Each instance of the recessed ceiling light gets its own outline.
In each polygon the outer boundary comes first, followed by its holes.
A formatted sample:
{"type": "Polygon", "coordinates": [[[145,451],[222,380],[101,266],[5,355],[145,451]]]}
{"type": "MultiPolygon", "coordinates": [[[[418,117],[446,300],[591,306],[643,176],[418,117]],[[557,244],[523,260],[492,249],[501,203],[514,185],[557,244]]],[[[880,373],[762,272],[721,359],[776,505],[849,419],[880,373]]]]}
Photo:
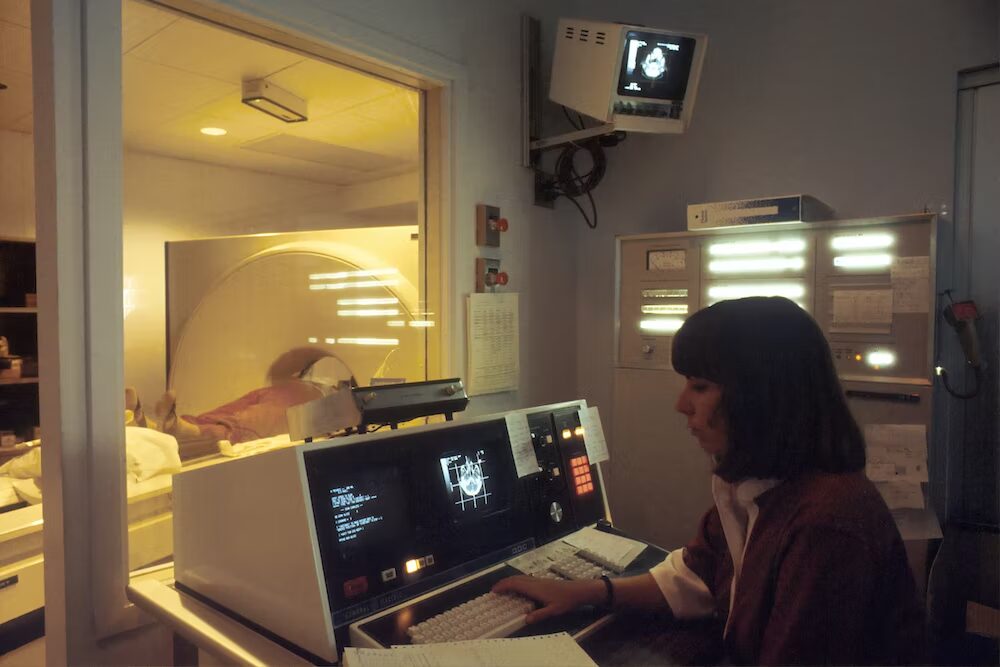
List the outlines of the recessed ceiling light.
{"type": "Polygon", "coordinates": [[[214,127],[204,127],[199,131],[203,134],[211,136],[222,136],[227,134],[227,130],[222,128],[214,127]]]}

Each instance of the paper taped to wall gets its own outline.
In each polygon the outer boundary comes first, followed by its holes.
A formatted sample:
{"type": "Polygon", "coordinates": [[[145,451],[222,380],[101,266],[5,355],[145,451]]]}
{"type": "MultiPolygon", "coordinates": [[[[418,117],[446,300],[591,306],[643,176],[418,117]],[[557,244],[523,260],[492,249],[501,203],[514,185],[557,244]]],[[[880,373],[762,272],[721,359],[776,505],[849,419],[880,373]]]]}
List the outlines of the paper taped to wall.
{"type": "Polygon", "coordinates": [[[874,290],[833,290],[833,317],[832,321],[834,325],[853,324],[880,325],[888,325],[892,323],[893,303],[893,291],[889,289],[878,289],[874,290]]]}
{"type": "Polygon", "coordinates": [[[526,414],[522,413],[507,414],[505,418],[508,435],[514,459],[518,478],[538,472],[540,468],[531,438],[530,428],[526,414]]]}
{"type": "Polygon", "coordinates": [[[579,418],[584,431],[585,446],[590,463],[595,464],[609,459],[609,454],[600,416],[596,406],[579,408],[579,418]]]}
{"type": "Polygon", "coordinates": [[[469,396],[518,390],[519,382],[519,342],[518,297],[517,293],[475,293],[469,295],[467,321],[468,391],[469,396]]]}
{"type": "Polygon", "coordinates": [[[929,281],[930,263],[928,255],[915,257],[898,257],[894,259],[891,269],[891,279],[893,287],[893,311],[897,313],[925,313],[929,311],[930,296],[929,291],[929,281]]]}
{"type": "Polygon", "coordinates": [[[919,483],[928,481],[927,458],[926,425],[921,424],[870,424],[865,426],[865,438],[867,449],[866,475],[874,482],[902,482],[919,483]]]}

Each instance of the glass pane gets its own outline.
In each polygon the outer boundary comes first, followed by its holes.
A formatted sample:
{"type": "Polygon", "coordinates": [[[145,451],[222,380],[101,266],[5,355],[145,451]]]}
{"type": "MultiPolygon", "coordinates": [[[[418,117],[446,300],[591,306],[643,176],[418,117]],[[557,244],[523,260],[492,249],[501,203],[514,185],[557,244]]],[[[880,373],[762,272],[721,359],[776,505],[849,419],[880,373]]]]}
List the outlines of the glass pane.
{"type": "Polygon", "coordinates": [[[427,339],[437,334],[436,315],[426,312],[421,143],[422,92],[135,0],[123,3],[124,242],[126,421],[129,469],[130,565],[135,568],[170,558],[170,475],[186,466],[214,465],[290,444],[287,409],[371,383],[427,380],[427,339]]]}

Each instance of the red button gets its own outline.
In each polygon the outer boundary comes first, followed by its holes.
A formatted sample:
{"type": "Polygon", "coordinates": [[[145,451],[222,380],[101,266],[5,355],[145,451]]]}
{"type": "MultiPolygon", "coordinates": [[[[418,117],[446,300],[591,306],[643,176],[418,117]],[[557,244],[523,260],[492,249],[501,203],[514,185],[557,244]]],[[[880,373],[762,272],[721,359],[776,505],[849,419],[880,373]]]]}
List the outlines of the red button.
{"type": "Polygon", "coordinates": [[[509,226],[508,220],[505,218],[501,218],[496,221],[496,228],[501,232],[505,232],[508,230],[509,226]]]}
{"type": "Polygon", "coordinates": [[[497,273],[496,280],[497,284],[502,285],[507,285],[509,279],[508,274],[504,272],[497,273]]]}
{"type": "Polygon", "coordinates": [[[368,590],[367,576],[361,576],[344,582],[343,587],[345,597],[350,598],[366,593],[368,590]]]}

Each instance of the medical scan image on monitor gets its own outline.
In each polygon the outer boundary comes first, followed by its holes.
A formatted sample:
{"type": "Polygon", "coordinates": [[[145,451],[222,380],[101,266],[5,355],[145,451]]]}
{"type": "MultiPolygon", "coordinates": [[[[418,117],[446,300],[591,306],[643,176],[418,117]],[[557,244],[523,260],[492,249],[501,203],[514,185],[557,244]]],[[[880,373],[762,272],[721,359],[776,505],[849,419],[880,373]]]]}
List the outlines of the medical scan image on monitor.
{"type": "Polygon", "coordinates": [[[336,538],[343,558],[347,558],[375,543],[392,539],[405,524],[404,510],[405,506],[400,469],[393,467],[380,467],[359,471],[347,478],[338,479],[329,487],[329,497],[336,538]]]}
{"type": "Polygon", "coordinates": [[[618,86],[619,95],[667,100],[682,101],[685,95],[696,43],[694,38],[664,34],[630,31],[626,35],[626,40],[618,86]]]}
{"type": "Polygon", "coordinates": [[[452,516],[457,522],[480,517],[506,509],[506,494],[498,493],[499,489],[493,452],[488,449],[472,449],[456,453],[449,453],[439,459],[442,477],[451,507],[452,516]]]}

